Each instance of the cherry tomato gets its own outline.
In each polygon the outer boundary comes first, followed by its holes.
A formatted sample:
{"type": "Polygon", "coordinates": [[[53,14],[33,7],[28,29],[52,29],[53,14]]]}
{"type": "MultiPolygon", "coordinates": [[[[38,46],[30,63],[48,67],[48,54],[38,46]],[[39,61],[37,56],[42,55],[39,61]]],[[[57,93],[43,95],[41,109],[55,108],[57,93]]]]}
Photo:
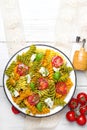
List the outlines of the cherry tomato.
{"type": "Polygon", "coordinates": [[[12,109],[11,107],[13,113],[15,114],[19,114],[21,112],[13,106],[12,105],[12,109]]]}
{"type": "Polygon", "coordinates": [[[59,56],[54,56],[52,59],[52,66],[57,68],[63,64],[63,59],[59,56]]]}
{"type": "Polygon", "coordinates": [[[63,95],[67,94],[67,87],[65,82],[58,82],[56,85],[56,92],[63,95]]]}
{"type": "Polygon", "coordinates": [[[38,94],[33,94],[28,97],[28,101],[30,104],[30,105],[34,106],[38,103],[40,98],[38,94]]]}
{"type": "Polygon", "coordinates": [[[85,125],[86,123],[86,119],[85,115],[79,115],[76,119],[77,124],[81,125],[85,125]]]}
{"type": "Polygon", "coordinates": [[[41,78],[38,80],[39,82],[38,86],[39,85],[38,89],[41,90],[47,89],[48,87],[48,82],[45,78],[41,78]]]}
{"type": "Polygon", "coordinates": [[[68,104],[68,105],[70,109],[74,109],[77,108],[78,104],[78,100],[76,98],[72,98],[68,104]]]}
{"type": "Polygon", "coordinates": [[[79,109],[80,113],[86,115],[87,115],[87,105],[81,105],[79,109]]]}
{"type": "Polygon", "coordinates": [[[75,121],[76,120],[76,116],[74,111],[68,111],[66,114],[66,119],[71,122],[75,121]]]}
{"type": "Polygon", "coordinates": [[[85,105],[87,101],[87,97],[86,93],[82,92],[78,94],[77,97],[79,103],[83,105],[85,105]]]}
{"type": "Polygon", "coordinates": [[[28,66],[27,66],[23,64],[19,64],[17,67],[17,73],[21,76],[26,75],[27,74],[29,69],[28,66]]]}

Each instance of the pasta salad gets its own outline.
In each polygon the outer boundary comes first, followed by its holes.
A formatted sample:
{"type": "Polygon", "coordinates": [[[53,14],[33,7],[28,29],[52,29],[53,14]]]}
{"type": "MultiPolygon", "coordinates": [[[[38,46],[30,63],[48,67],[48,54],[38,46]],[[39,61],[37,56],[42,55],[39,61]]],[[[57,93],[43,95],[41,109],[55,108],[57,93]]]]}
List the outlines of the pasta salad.
{"type": "Polygon", "coordinates": [[[45,114],[50,113],[50,111],[54,109],[58,106],[63,106],[67,103],[64,100],[69,92],[71,88],[73,85],[73,83],[70,77],[70,74],[73,69],[72,67],[68,66],[66,61],[62,55],[59,52],[49,49],[38,48],[36,45],[31,45],[27,51],[22,53],[22,54],[17,55],[16,60],[12,61],[10,65],[7,68],[5,72],[5,73],[7,76],[6,85],[8,89],[9,90],[13,100],[21,109],[25,109],[26,110],[26,114],[33,115],[40,114],[45,114]]]}

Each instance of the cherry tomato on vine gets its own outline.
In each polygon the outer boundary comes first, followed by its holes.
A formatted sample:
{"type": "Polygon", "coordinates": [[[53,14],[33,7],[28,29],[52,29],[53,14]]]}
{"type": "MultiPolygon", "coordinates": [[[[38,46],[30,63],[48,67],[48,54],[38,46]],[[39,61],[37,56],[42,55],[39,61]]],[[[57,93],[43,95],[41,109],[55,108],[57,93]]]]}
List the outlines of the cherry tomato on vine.
{"type": "Polygon", "coordinates": [[[87,97],[86,93],[82,92],[80,92],[77,96],[78,102],[83,105],[85,105],[87,101],[87,97]]]}
{"type": "Polygon", "coordinates": [[[75,112],[71,110],[72,111],[68,111],[66,114],[66,119],[71,122],[75,121],[76,120],[76,116],[75,112]]]}
{"type": "Polygon", "coordinates": [[[52,66],[57,68],[62,65],[64,61],[63,60],[60,56],[54,56],[52,59],[52,66]]]}
{"type": "Polygon", "coordinates": [[[78,104],[78,100],[76,98],[72,98],[68,104],[68,105],[70,109],[74,109],[77,108],[78,104]]]}
{"type": "Polygon", "coordinates": [[[83,114],[79,115],[76,119],[77,124],[81,125],[85,125],[86,123],[86,119],[85,115],[81,115],[83,114]]]}
{"type": "Polygon", "coordinates": [[[15,114],[19,114],[21,112],[13,106],[12,105],[12,109],[11,107],[13,113],[15,114]]]}
{"type": "Polygon", "coordinates": [[[79,109],[80,113],[86,115],[87,115],[87,105],[81,105],[79,109]]]}

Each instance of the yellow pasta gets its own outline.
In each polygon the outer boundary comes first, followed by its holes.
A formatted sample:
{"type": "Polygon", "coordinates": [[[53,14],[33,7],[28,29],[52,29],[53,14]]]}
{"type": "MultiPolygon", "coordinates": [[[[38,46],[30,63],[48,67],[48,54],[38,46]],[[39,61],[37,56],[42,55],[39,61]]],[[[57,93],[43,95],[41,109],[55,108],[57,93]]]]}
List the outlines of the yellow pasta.
{"type": "Polygon", "coordinates": [[[33,115],[37,114],[37,108],[36,107],[29,104],[27,100],[24,100],[24,104],[25,103],[27,107],[33,115]]]}
{"type": "Polygon", "coordinates": [[[62,94],[56,93],[56,98],[61,98],[62,96],[62,94]]]}
{"type": "Polygon", "coordinates": [[[50,53],[51,51],[47,49],[45,53],[45,54],[43,62],[43,66],[47,66],[48,64],[50,53]]]}
{"type": "Polygon", "coordinates": [[[50,112],[50,108],[44,107],[41,112],[39,111],[38,110],[38,114],[46,114],[50,112]]]}
{"type": "Polygon", "coordinates": [[[53,70],[52,63],[48,63],[50,64],[47,66],[47,68],[49,72],[48,79],[52,80],[53,79],[53,75],[54,71],[53,70]]]}
{"type": "Polygon", "coordinates": [[[21,100],[22,101],[30,95],[32,94],[31,90],[29,89],[26,90],[22,92],[19,93],[21,94],[17,97],[13,97],[13,99],[16,104],[20,104],[21,100]]]}
{"type": "Polygon", "coordinates": [[[24,102],[28,108],[29,110],[33,115],[38,114],[46,114],[50,112],[50,109],[46,107],[43,107],[42,111],[38,111],[38,109],[34,106],[30,105],[27,100],[24,100],[24,102]]]}
{"type": "Polygon", "coordinates": [[[66,83],[68,89],[68,93],[69,91],[73,85],[73,84],[70,78],[68,78],[65,83],[66,83]]]}

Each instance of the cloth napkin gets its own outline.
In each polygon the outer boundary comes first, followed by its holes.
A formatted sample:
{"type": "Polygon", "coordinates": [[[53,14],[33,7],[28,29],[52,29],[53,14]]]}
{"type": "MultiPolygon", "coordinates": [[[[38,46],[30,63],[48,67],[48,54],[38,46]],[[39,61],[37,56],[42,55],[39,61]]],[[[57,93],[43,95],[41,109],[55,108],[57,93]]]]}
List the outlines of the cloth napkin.
{"type": "MultiPolygon", "coordinates": [[[[1,4],[3,16],[4,25],[5,29],[6,39],[8,41],[14,41],[12,42],[8,42],[7,47],[8,45],[9,57],[13,55],[18,50],[26,46],[26,44],[23,32],[23,27],[21,21],[21,17],[19,8],[17,0],[1,0],[1,4]]],[[[74,15],[76,11],[77,4],[77,0],[69,0],[61,0],[61,2],[60,15],[58,17],[56,29],[56,41],[58,41],[54,44],[53,45],[64,52],[70,59],[72,48],[73,45],[72,42],[70,41],[72,36],[73,38],[76,34],[76,32],[74,36],[73,35],[75,27],[75,23],[76,21],[74,15]],[[72,10],[71,14],[73,15],[73,18],[74,20],[72,20],[70,13],[68,14],[67,16],[67,7],[70,12],[71,8],[74,12],[72,10]],[[72,23],[73,23],[74,30],[70,29],[72,23]],[[61,9],[65,9],[65,12],[64,14],[63,10],[61,9]],[[72,31],[72,35],[70,35],[71,33],[72,31]],[[71,4],[69,3],[71,2],[71,4]],[[69,17],[67,17],[68,15],[69,17]],[[62,30],[61,28],[62,26],[62,30]],[[63,8],[64,7],[66,8],[63,8]],[[59,17],[60,16],[62,17],[59,17]]],[[[45,118],[34,118],[26,116],[25,120],[24,118],[24,123],[25,125],[24,130],[35,130],[40,129],[44,130],[48,129],[52,130],[55,129],[56,126],[61,120],[63,112],[61,112],[57,114],[56,115],[45,118]]],[[[74,52],[74,48],[73,50],[72,54],[74,52]]]]}

